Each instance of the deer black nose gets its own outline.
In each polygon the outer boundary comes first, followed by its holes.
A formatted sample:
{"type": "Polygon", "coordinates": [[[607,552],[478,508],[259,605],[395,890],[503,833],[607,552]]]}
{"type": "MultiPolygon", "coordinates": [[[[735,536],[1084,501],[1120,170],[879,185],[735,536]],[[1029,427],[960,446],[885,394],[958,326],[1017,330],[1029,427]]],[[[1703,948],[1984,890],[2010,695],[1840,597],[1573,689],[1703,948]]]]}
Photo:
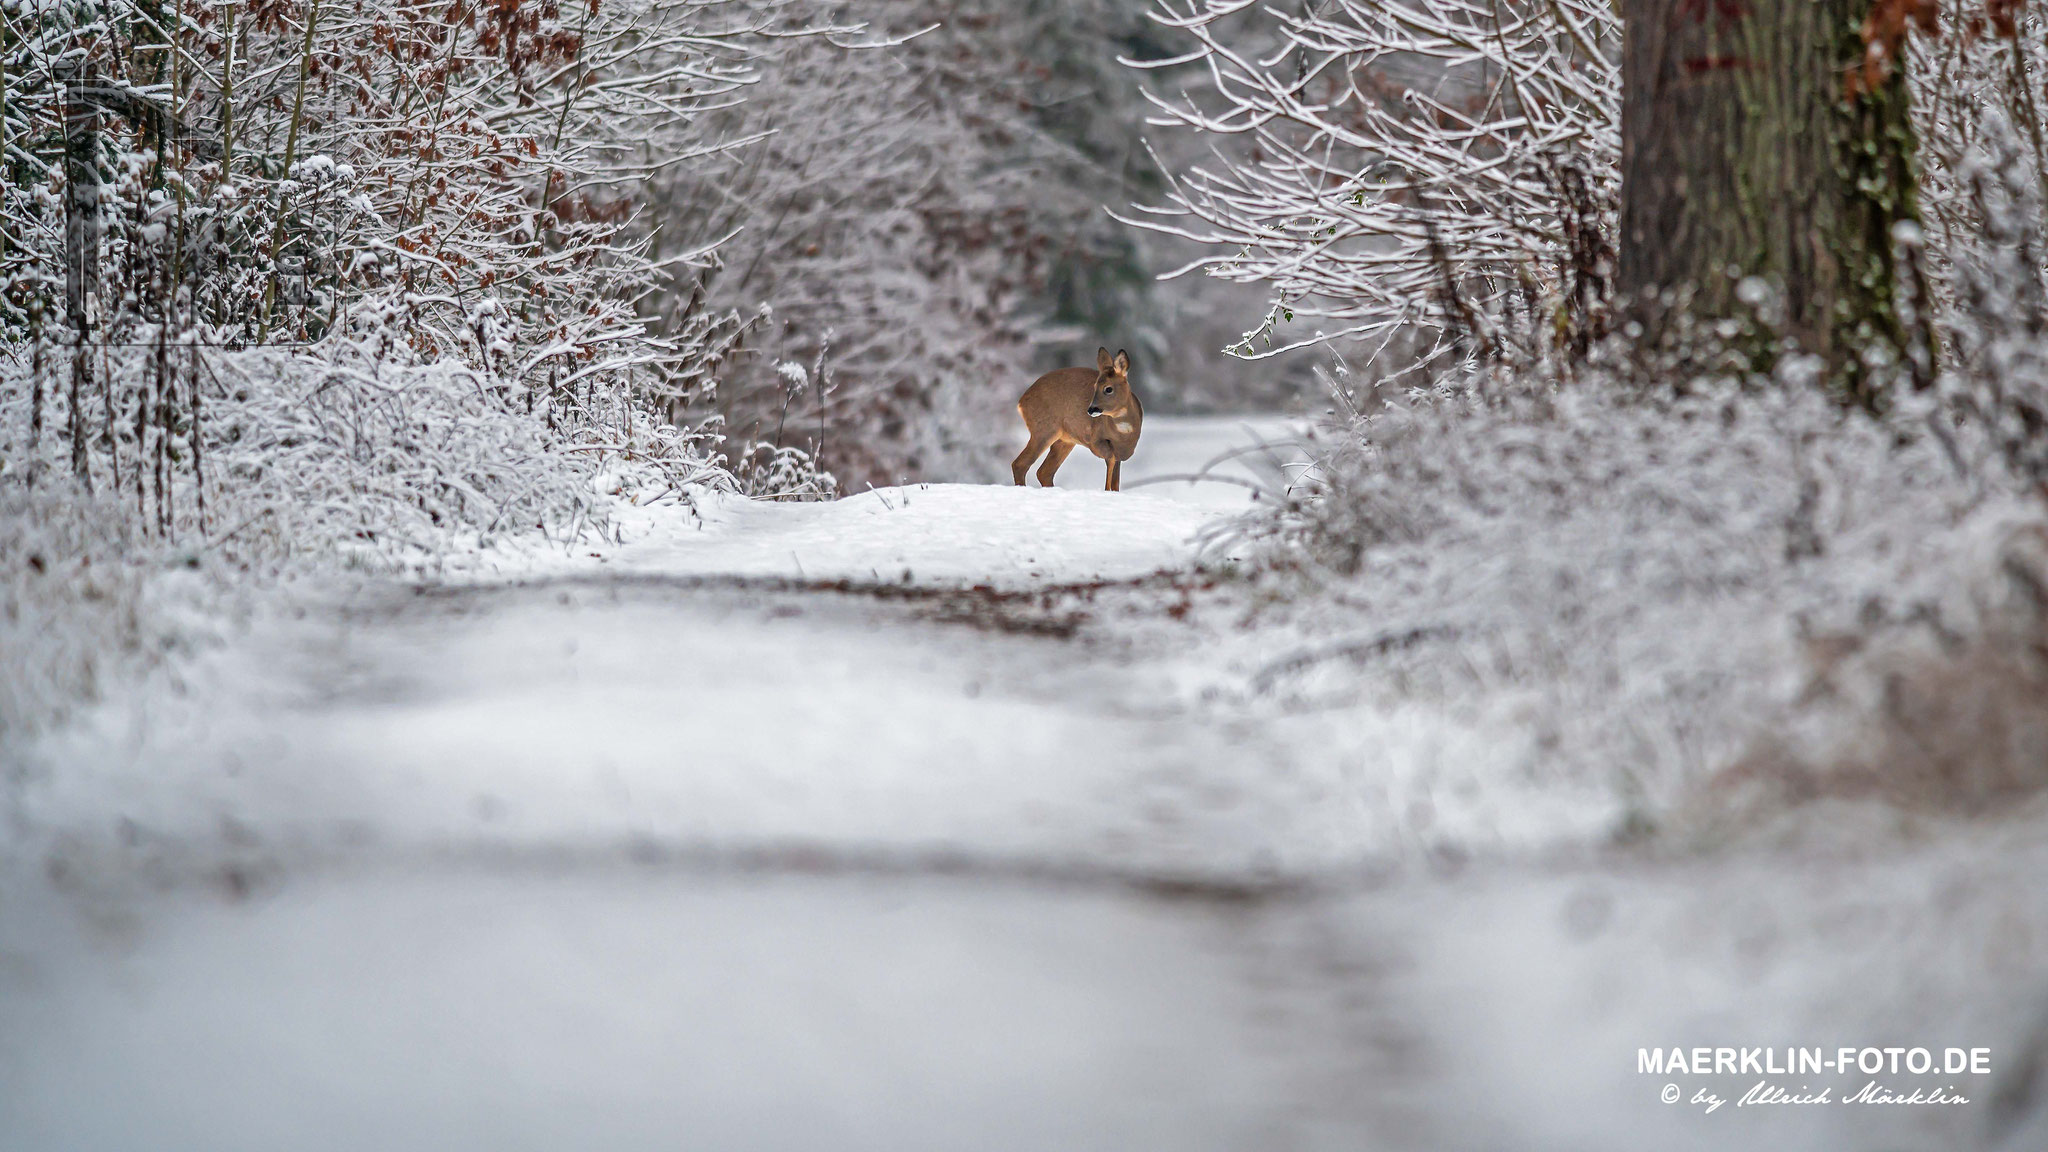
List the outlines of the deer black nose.
{"type": "Polygon", "coordinates": [[[1087,410],[1087,415],[1091,418],[1099,417],[1103,414],[1102,410],[1099,406],[1091,405],[1087,410]]]}

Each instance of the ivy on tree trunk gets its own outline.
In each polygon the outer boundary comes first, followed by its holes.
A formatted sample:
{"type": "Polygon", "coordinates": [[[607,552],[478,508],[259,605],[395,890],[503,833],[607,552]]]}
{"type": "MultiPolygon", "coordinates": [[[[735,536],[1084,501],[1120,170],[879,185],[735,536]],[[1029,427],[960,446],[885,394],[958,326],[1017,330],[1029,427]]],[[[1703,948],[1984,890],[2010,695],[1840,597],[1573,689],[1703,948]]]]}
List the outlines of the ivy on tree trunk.
{"type": "Polygon", "coordinates": [[[1742,278],[1759,275],[1782,290],[1784,332],[1828,364],[1827,380],[1844,398],[1873,409],[1881,403],[1861,368],[1864,350],[1878,346],[1896,359],[1906,345],[1894,291],[1892,227],[1901,220],[1917,220],[1915,145],[1904,78],[1896,70],[1873,86],[1861,81],[1865,46],[1860,30],[1872,0],[1625,0],[1621,239],[1617,287],[1639,301],[1638,314],[1652,325],[1689,288],[1693,313],[1712,317],[1738,313],[1737,286],[1742,278]]]}

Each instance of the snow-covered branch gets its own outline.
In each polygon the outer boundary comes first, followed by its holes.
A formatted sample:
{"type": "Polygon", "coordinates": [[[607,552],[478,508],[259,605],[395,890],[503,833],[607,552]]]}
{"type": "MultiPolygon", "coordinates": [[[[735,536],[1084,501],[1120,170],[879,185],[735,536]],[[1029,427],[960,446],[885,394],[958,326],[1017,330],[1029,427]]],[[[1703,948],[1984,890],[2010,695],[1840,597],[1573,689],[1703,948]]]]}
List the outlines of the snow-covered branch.
{"type": "Polygon", "coordinates": [[[1208,84],[1198,91],[1151,92],[1155,125],[1217,137],[1209,160],[1173,174],[1164,202],[1132,210],[1129,223],[1206,244],[1213,252],[1197,264],[1211,276],[1272,286],[1276,304],[1264,323],[1234,350],[1249,355],[1291,342],[1281,326],[1296,319],[1335,319],[1347,335],[1376,340],[1401,327],[1436,325],[1447,260],[1462,289],[1492,300],[1534,280],[1554,297],[1570,296],[1569,206],[1559,192],[1564,172],[1576,173],[1584,197],[1604,220],[1615,204],[1619,148],[1619,18],[1606,0],[1313,0],[1297,11],[1215,0],[1162,0],[1152,18],[1193,44],[1167,59],[1125,61],[1138,69],[1202,64],[1208,84]]]}

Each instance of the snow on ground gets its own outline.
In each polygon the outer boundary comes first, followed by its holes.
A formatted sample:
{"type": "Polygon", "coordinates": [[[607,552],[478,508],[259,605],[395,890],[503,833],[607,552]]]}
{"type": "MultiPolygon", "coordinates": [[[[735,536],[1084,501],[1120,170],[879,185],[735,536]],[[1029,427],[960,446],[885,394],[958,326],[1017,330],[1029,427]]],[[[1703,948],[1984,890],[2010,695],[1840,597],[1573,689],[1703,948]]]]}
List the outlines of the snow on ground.
{"type": "MultiPolygon", "coordinates": [[[[0,1149],[655,1149],[1514,1149],[2039,1147],[2016,1054],[2001,1086],[2021,1106],[1917,1113],[1904,1125],[1861,1111],[1702,1114],[1656,1101],[1664,1080],[1635,1073],[1638,1046],[1959,1043],[2017,1054],[2037,1039],[2008,990],[2048,980],[2028,940],[2048,937],[2038,816],[1992,835],[1921,830],[1903,859],[1831,859],[1783,885],[1772,860],[1664,862],[1598,851],[1615,798],[1560,788],[1511,709],[1456,718],[1366,701],[1298,711],[1213,696],[1215,663],[1233,652],[1229,610],[1166,611],[1193,578],[1070,593],[1051,586],[1196,565],[1195,534],[1250,499],[1243,487],[1140,482],[1207,462],[1247,433],[1220,421],[1153,420],[1124,494],[931,485],[813,504],[631,510],[624,543],[428,586],[306,593],[229,647],[39,743],[10,791],[0,858],[0,1149]]],[[[1098,472],[1076,460],[1062,479],[1091,485],[1098,472]]],[[[1686,1080],[1738,1095],[1736,1076],[1686,1080]]]]}
{"type": "Polygon", "coordinates": [[[1179,709],[1144,706],[1151,669],[1111,658],[1075,664],[1065,641],[932,625],[916,607],[791,591],[624,580],[357,600],[348,615],[282,623],[205,668],[204,710],[169,704],[145,718],[147,737],[131,745],[128,715],[51,740],[50,757],[93,770],[53,771],[26,806],[37,822],[86,836],[107,822],[110,796],[141,844],[213,842],[228,820],[283,857],[341,855],[367,844],[413,854],[453,845],[598,853],[672,849],[726,858],[769,850],[852,858],[946,858],[980,866],[1235,875],[1257,862],[1312,868],[1359,844],[1343,811],[1308,801],[1336,781],[1289,768],[1287,750],[1260,732],[1191,727],[1179,709]]]}
{"type": "Polygon", "coordinates": [[[1023,586],[1035,583],[1127,579],[1185,565],[1192,539],[1215,514],[1210,509],[1143,490],[1123,493],[958,484],[932,484],[879,489],[826,503],[776,503],[715,496],[701,504],[701,520],[674,506],[620,511],[620,530],[629,543],[603,555],[616,567],[635,572],[893,583],[1023,586]]]}
{"type": "Polygon", "coordinates": [[[713,576],[1016,589],[1052,583],[1126,580],[1228,556],[1197,547],[1203,530],[1222,518],[1244,513],[1258,487],[1282,486],[1300,471],[1299,423],[1278,418],[1154,417],[1136,454],[1125,466],[1124,492],[1103,492],[1104,465],[1084,452],[1071,455],[1051,490],[998,485],[920,484],[869,490],[826,503],[755,501],[715,494],[699,497],[693,509],[672,501],[639,508],[622,502],[615,512],[620,544],[582,543],[562,553],[537,553],[515,547],[494,564],[489,556],[477,568],[485,578],[587,572],[593,559],[615,570],[667,576],[713,576]]]}
{"type": "Polygon", "coordinates": [[[1142,1149],[1263,1148],[1332,1127],[1352,1144],[1366,1118],[1320,1088],[1325,1077],[1369,1084],[1372,1051],[1344,1036],[1345,1022],[1305,1012],[1286,986],[1237,948],[1242,914],[1112,891],[909,876],[709,875],[652,868],[590,869],[498,866],[315,874],[242,902],[177,891],[132,911],[116,926],[73,922],[66,909],[11,904],[46,933],[28,944],[12,938],[0,1015],[0,1146],[25,1149],[201,1149],[211,1152],[510,1149],[1142,1149]],[[51,940],[52,922],[84,938],[51,940]]]}

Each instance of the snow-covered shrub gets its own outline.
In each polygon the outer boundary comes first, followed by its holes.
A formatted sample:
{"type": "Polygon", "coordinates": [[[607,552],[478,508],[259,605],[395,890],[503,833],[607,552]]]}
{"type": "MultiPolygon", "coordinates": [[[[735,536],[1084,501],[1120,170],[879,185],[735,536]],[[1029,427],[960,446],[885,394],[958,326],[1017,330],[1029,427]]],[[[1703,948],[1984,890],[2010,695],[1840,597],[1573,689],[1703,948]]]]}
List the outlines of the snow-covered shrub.
{"type": "Polygon", "coordinates": [[[1140,208],[1131,223],[1197,241],[1211,252],[1191,266],[1226,279],[1269,285],[1275,302],[1234,351],[1250,355],[1342,335],[1382,345],[1443,326],[1438,293],[1448,277],[1484,309],[1517,294],[1539,295],[1569,323],[1583,325],[1583,277],[1608,275],[1582,256],[1599,251],[1612,233],[1619,176],[1620,14],[1606,0],[1396,0],[1283,7],[1160,0],[1152,19],[1180,36],[1164,65],[1206,64],[1209,82],[1198,90],[1152,95],[1157,122],[1224,140],[1209,159],[1170,175],[1164,204],[1140,208]],[[1285,326],[1313,318],[1337,323],[1307,332],[1285,326]]]}
{"type": "MultiPolygon", "coordinates": [[[[447,548],[516,532],[602,530],[611,473],[629,461],[636,485],[735,487],[713,428],[675,424],[680,408],[744,339],[746,323],[708,308],[656,332],[648,317],[671,267],[710,260],[705,250],[659,253],[636,204],[648,180],[737,146],[708,116],[741,100],[766,46],[854,29],[812,21],[816,6],[727,0],[519,0],[490,4],[83,0],[0,0],[0,493],[8,502],[0,532],[64,543],[68,524],[116,518],[88,540],[100,571],[161,572],[188,556],[264,570],[297,556],[338,556],[372,566],[432,564],[447,548]]],[[[67,611],[92,616],[87,598],[44,597],[22,615],[68,635],[67,611]]],[[[787,464],[751,482],[815,485],[787,464]]],[[[67,573],[73,557],[42,557],[67,573]]]]}
{"type": "Polygon", "coordinates": [[[172,554],[150,547],[132,513],[113,498],[66,492],[30,492],[14,485],[0,485],[0,653],[0,783],[11,765],[7,754],[40,727],[159,659],[207,641],[228,600],[215,572],[220,559],[200,541],[172,554]]]}
{"type": "Polygon", "coordinates": [[[2048,10],[2038,4],[2014,4],[1983,0],[1937,0],[1938,20],[1933,34],[1900,35],[1911,94],[1921,172],[1919,205],[1937,284],[1945,283],[1951,260],[1986,254],[1978,245],[1984,237],[1984,223],[1972,173],[1981,169],[1980,155],[1988,148],[1996,151],[2014,179],[2033,184],[2039,192],[2048,193],[2048,151],[2043,151],[2048,109],[2042,98],[2048,87],[2048,10]]]}
{"type": "MultiPolygon", "coordinates": [[[[1926,413],[1928,429],[1954,451],[1959,467],[1995,482],[2030,484],[2048,501],[2048,263],[2048,214],[2044,214],[2044,189],[2025,167],[2026,156],[2000,114],[1990,110],[1976,144],[1964,158],[1957,173],[1969,202],[1969,214],[1952,235],[1960,242],[1944,254],[1946,292],[1923,291],[1935,301],[1920,306],[1935,322],[1925,329],[1927,340],[1940,346],[1934,355],[1923,348],[1908,367],[1920,393],[1916,408],[1926,413]]],[[[1921,235],[1909,230],[1900,243],[1910,283],[1923,283],[1921,235]]]]}
{"type": "Polygon", "coordinates": [[[1379,408],[1321,430],[1316,474],[1279,510],[1241,526],[1264,539],[1270,580],[1289,590],[1270,631],[1297,639],[1268,655],[1249,685],[1256,691],[1304,701],[1358,698],[1386,708],[1407,700],[1536,735],[1533,771],[1548,780],[1613,788],[1644,823],[1807,720],[1811,653],[1843,636],[1877,637],[1926,629],[1976,643],[1985,636],[1967,604],[2001,574],[1990,544],[2044,517],[2011,485],[1989,490],[1961,474],[1935,437],[1841,410],[1814,390],[1772,378],[1701,378],[1682,391],[1640,386],[1627,359],[1596,360],[1564,383],[1535,372],[1488,381],[1487,393],[1454,386],[1386,398],[1379,408]]]}
{"type": "Polygon", "coordinates": [[[787,446],[779,447],[764,443],[755,443],[751,450],[731,461],[730,466],[741,492],[748,495],[801,500],[828,500],[838,495],[837,480],[832,474],[820,471],[815,460],[802,449],[787,446]]]}
{"type": "Polygon", "coordinates": [[[1803,634],[1797,697],[1737,760],[1713,779],[1687,814],[1714,831],[1784,806],[1824,799],[1882,799],[1903,808],[1966,813],[1993,811],[2048,786],[2048,527],[2038,515],[1981,518],[1976,534],[1962,538],[1952,564],[1958,578],[1940,599],[1926,598],[1887,618],[1839,621],[1803,634]]]}
{"type": "Polygon", "coordinates": [[[490,392],[487,378],[450,359],[419,366],[334,363],[274,351],[226,357],[218,369],[225,394],[213,407],[221,441],[214,449],[213,475],[232,495],[232,507],[258,519],[242,529],[246,546],[263,542],[284,552],[340,550],[372,562],[429,562],[462,529],[488,544],[492,536],[534,531],[574,531],[605,514],[583,470],[564,466],[544,427],[490,392]]]}
{"type": "MultiPolygon", "coordinates": [[[[299,512],[269,502],[308,501],[294,538],[307,549],[389,532],[399,477],[434,479],[414,499],[422,523],[479,534],[578,523],[595,509],[563,496],[588,479],[597,452],[648,436],[744,335],[737,318],[704,311],[657,335],[641,310],[666,279],[635,209],[636,192],[652,175],[713,156],[734,143],[700,121],[739,99],[768,35],[824,32],[796,20],[810,9],[706,0],[560,6],[553,0],[445,7],[186,1],[171,9],[114,0],[99,4],[6,6],[7,245],[0,308],[6,386],[27,422],[5,430],[13,479],[65,476],[87,490],[135,489],[138,514],[153,534],[221,531],[237,484],[260,486],[264,514],[292,522],[299,512]]],[[[715,472],[715,439],[684,428],[663,438],[679,476],[715,472]]],[[[708,258],[698,251],[664,255],[667,264],[708,258]]]]}

